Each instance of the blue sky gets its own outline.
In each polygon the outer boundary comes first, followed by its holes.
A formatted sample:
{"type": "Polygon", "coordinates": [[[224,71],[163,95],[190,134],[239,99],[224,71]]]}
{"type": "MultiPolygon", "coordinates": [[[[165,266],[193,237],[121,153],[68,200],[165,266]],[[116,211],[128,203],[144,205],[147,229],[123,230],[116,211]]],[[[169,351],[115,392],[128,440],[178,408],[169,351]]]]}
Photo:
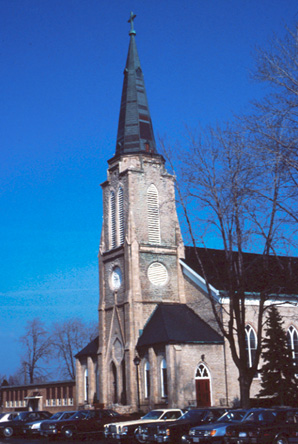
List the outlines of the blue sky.
{"type": "Polygon", "coordinates": [[[129,41],[127,21],[131,10],[137,14],[135,25],[138,46],[155,134],[182,141],[185,125],[215,124],[245,110],[249,101],[264,94],[262,87],[249,79],[249,72],[254,68],[253,53],[255,45],[265,46],[273,31],[282,36],[286,24],[292,26],[298,19],[298,0],[138,0],[0,0],[0,88],[1,108],[0,131],[0,212],[0,302],[0,375],[13,373],[18,366],[20,351],[18,339],[23,332],[26,321],[38,316],[49,326],[52,322],[78,316],[87,322],[97,320],[98,290],[97,255],[101,229],[102,212],[100,183],[106,179],[107,160],[114,155],[123,74],[129,41]]]}

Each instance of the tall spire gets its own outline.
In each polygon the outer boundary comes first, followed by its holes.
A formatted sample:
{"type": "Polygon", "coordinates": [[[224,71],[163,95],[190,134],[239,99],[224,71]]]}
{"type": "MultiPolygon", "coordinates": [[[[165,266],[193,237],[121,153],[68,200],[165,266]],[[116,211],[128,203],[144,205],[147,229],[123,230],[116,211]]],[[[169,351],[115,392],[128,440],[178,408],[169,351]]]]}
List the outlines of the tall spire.
{"type": "Polygon", "coordinates": [[[123,86],[119,119],[116,148],[116,155],[146,152],[157,154],[151,118],[148,105],[143,76],[135,40],[134,20],[136,16],[131,12],[130,17],[128,21],[131,26],[129,33],[130,37],[130,41],[124,74],[123,86]]]}

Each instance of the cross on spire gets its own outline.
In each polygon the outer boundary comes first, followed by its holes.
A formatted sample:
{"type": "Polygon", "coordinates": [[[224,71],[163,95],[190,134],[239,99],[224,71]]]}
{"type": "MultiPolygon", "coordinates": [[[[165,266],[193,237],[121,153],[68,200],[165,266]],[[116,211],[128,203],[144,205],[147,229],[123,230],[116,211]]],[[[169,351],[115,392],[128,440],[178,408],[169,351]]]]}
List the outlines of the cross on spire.
{"type": "Polygon", "coordinates": [[[130,35],[135,35],[136,33],[134,29],[133,22],[136,16],[135,13],[134,15],[132,11],[130,14],[130,19],[129,17],[128,23],[132,24],[131,25],[131,28],[129,34],[130,35]]]}

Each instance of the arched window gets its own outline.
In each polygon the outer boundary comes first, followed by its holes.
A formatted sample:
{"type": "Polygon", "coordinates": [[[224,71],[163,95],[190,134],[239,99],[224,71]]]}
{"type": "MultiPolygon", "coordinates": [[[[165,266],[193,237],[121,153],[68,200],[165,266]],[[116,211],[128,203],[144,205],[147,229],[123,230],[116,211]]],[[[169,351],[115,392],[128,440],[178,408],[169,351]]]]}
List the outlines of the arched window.
{"type": "Polygon", "coordinates": [[[168,396],[168,392],[167,375],[167,366],[166,361],[164,358],[161,362],[161,397],[165,398],[166,397],[168,396]]]}
{"type": "Polygon", "coordinates": [[[157,189],[155,185],[151,184],[147,191],[147,204],[148,226],[148,239],[149,243],[154,244],[160,244],[160,227],[159,208],[158,193],[157,189]]]}
{"type": "Polygon", "coordinates": [[[150,365],[148,361],[146,361],[144,367],[144,382],[145,394],[145,398],[149,398],[150,394],[150,365]]]}
{"type": "Polygon", "coordinates": [[[88,390],[89,386],[88,375],[88,371],[87,367],[84,371],[84,402],[88,403],[88,390]]]}
{"type": "Polygon", "coordinates": [[[252,367],[255,358],[257,346],[257,337],[255,332],[253,328],[249,325],[247,325],[245,329],[246,337],[246,347],[248,363],[249,367],[252,367]]]}
{"type": "Polygon", "coordinates": [[[287,334],[288,346],[291,351],[293,360],[294,361],[294,365],[298,367],[298,334],[296,328],[292,326],[291,325],[287,332],[287,334]]]}
{"type": "Polygon", "coordinates": [[[118,210],[118,244],[121,245],[124,243],[124,212],[123,193],[123,188],[121,187],[119,187],[118,192],[118,206],[117,204],[118,210]]]}
{"type": "Polygon", "coordinates": [[[209,373],[206,366],[204,364],[200,364],[197,368],[196,373],[196,378],[203,379],[207,378],[208,379],[210,378],[209,373]]]}
{"type": "Polygon", "coordinates": [[[116,247],[116,208],[115,195],[114,191],[111,191],[110,196],[110,248],[112,249],[116,247]]]}

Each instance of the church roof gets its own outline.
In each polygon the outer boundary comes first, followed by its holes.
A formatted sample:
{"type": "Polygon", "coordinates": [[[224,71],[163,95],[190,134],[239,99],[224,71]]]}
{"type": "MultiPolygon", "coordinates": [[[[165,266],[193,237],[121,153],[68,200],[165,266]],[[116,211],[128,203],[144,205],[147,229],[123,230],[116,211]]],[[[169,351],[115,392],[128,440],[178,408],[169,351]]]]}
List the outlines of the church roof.
{"type": "Polygon", "coordinates": [[[96,338],[89,343],[80,351],[75,355],[75,358],[79,358],[87,356],[97,355],[99,337],[97,336],[96,338]]]}
{"type": "Polygon", "coordinates": [[[174,344],[197,343],[212,344],[223,343],[223,338],[191,309],[185,304],[181,304],[175,303],[171,304],[161,303],[157,307],[147,322],[141,335],[138,340],[137,347],[161,344],[174,344]]]}
{"type": "MultiPolygon", "coordinates": [[[[284,295],[298,295],[298,257],[274,256],[269,256],[269,271],[265,271],[261,254],[249,253],[243,253],[243,263],[245,292],[257,293],[264,289],[268,283],[270,286],[270,293],[284,295]]],[[[210,284],[218,290],[223,291],[228,290],[229,286],[227,264],[224,250],[196,248],[203,265],[210,284]]],[[[190,246],[185,246],[185,259],[182,261],[199,275],[204,277],[196,256],[195,248],[190,246]]],[[[235,258],[233,267],[237,267],[237,254],[234,253],[235,258]]]]}
{"type": "Polygon", "coordinates": [[[133,26],[133,21],[136,16],[132,12],[129,20],[131,27],[129,34],[130,40],[126,64],[124,71],[124,77],[121,102],[116,147],[116,156],[123,154],[128,154],[144,152],[153,154],[157,154],[151,118],[148,105],[143,75],[138,54],[135,38],[136,33],[133,26]]]}

